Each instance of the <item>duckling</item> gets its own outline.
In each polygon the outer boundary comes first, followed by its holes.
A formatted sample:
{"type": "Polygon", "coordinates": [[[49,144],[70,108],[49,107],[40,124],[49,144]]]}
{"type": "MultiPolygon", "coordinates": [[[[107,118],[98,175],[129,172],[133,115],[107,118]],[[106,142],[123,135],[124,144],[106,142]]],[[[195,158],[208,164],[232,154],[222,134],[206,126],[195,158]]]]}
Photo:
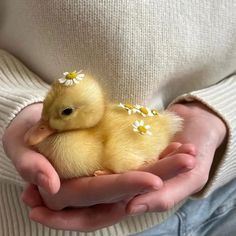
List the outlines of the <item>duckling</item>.
{"type": "Polygon", "coordinates": [[[131,170],[137,170],[149,165],[158,160],[158,156],[170,142],[174,135],[181,130],[182,124],[182,119],[175,114],[167,111],[159,112],[155,109],[151,109],[139,105],[123,104],[114,104],[108,101],[105,97],[102,89],[98,82],[91,77],[75,71],[64,73],[64,77],[54,82],[43,103],[43,108],[40,121],[31,128],[25,135],[25,140],[29,145],[34,147],[50,161],[62,179],[116,173],[122,173],[131,170]]]}

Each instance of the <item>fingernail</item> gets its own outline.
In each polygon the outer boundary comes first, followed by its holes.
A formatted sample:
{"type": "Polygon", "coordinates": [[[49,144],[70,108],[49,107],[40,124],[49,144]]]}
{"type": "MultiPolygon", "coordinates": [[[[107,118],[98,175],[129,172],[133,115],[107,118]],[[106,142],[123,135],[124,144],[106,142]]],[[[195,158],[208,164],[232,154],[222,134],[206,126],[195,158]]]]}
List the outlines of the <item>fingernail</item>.
{"type": "Polygon", "coordinates": [[[163,184],[162,183],[158,183],[158,185],[153,185],[151,189],[153,191],[160,190],[160,188],[161,188],[163,184]]]}
{"type": "Polygon", "coordinates": [[[160,190],[160,186],[153,186],[150,188],[141,189],[139,192],[141,194],[143,194],[155,191],[160,190]]]}
{"type": "Polygon", "coordinates": [[[48,181],[48,177],[45,175],[41,173],[39,173],[37,177],[36,183],[38,183],[36,184],[43,188],[45,188],[45,184],[46,185],[48,181]]]}
{"type": "Polygon", "coordinates": [[[129,214],[132,215],[136,215],[144,213],[148,210],[148,207],[145,205],[138,205],[134,206],[130,209],[129,214]]]}

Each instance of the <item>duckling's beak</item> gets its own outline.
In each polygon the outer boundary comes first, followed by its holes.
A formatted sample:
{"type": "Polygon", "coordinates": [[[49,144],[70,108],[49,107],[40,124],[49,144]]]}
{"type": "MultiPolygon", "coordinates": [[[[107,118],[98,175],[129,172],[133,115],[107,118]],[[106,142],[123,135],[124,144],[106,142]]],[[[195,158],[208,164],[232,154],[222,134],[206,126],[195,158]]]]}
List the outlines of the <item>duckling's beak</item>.
{"type": "Polygon", "coordinates": [[[44,140],[46,138],[52,134],[56,132],[56,130],[49,127],[49,126],[46,121],[45,123],[42,119],[38,122],[28,130],[24,137],[25,141],[28,145],[33,146],[38,144],[44,140]]]}

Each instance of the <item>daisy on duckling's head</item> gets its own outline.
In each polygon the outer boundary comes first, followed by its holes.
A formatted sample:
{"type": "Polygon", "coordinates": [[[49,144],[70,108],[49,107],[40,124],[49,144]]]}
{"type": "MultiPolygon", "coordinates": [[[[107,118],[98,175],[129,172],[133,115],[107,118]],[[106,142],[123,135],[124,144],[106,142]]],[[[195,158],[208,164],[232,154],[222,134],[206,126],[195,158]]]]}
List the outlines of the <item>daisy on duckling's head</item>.
{"type": "Polygon", "coordinates": [[[65,72],[63,73],[64,77],[59,79],[58,78],[59,83],[60,83],[66,86],[71,86],[77,84],[82,80],[84,79],[85,75],[84,73],[80,73],[83,71],[81,69],[78,73],[76,70],[72,72],[65,72]]]}

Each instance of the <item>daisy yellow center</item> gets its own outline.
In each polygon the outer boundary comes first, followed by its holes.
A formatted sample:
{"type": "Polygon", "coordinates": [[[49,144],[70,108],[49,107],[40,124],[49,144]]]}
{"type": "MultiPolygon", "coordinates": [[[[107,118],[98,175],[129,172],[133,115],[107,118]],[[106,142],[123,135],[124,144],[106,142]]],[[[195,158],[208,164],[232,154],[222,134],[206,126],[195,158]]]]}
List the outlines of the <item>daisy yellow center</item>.
{"type": "Polygon", "coordinates": [[[147,115],[148,113],[148,112],[147,108],[143,107],[142,106],[139,110],[144,114],[147,115]]]}
{"type": "Polygon", "coordinates": [[[131,104],[125,104],[125,106],[124,104],[125,108],[132,109],[135,107],[131,104]]]}
{"type": "Polygon", "coordinates": [[[158,110],[156,109],[152,109],[151,111],[153,115],[158,115],[158,110]]]}
{"type": "Polygon", "coordinates": [[[143,126],[139,126],[138,129],[139,132],[142,133],[146,133],[147,131],[147,129],[143,126]]]}
{"type": "Polygon", "coordinates": [[[77,72],[73,71],[75,72],[71,72],[66,75],[66,79],[71,80],[75,79],[77,76],[77,72]]]}

